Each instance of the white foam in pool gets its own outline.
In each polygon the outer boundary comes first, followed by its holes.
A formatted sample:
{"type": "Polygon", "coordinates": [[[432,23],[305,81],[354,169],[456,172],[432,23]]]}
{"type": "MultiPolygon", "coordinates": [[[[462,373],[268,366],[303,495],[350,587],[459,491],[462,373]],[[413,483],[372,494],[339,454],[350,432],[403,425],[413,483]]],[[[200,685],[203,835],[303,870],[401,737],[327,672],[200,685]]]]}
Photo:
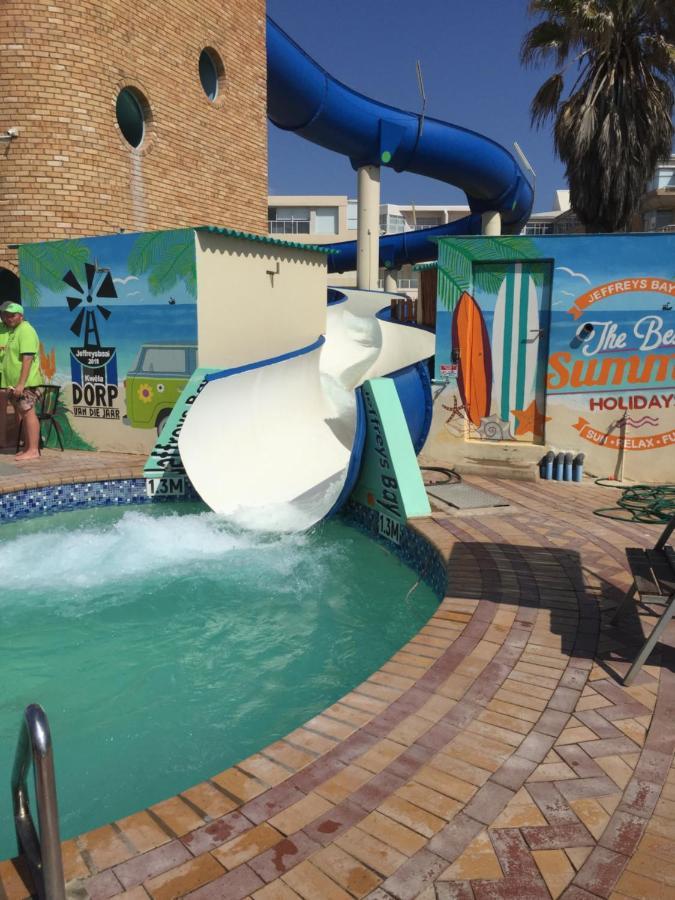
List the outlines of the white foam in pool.
{"type": "Polygon", "coordinates": [[[52,533],[34,533],[4,540],[0,547],[0,576],[3,587],[2,597],[6,599],[10,593],[21,591],[87,589],[104,586],[110,583],[150,576],[154,573],[183,572],[210,561],[227,558],[238,552],[273,550],[275,572],[292,562],[304,543],[303,535],[269,536],[238,531],[214,513],[187,515],[155,516],[139,511],[127,511],[119,520],[106,527],[93,530],[84,526],[72,531],[56,530],[52,533]]]}

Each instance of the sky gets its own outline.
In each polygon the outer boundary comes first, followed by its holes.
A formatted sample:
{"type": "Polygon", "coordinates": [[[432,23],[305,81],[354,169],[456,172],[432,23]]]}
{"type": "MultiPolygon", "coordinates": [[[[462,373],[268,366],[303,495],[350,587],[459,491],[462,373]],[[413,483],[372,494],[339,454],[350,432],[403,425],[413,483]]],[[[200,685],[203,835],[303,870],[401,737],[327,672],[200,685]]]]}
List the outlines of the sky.
{"type": "MultiPolygon", "coordinates": [[[[554,190],[566,187],[563,166],[555,156],[549,123],[537,131],[530,126],[529,104],[551,68],[524,69],[518,58],[523,35],[537,22],[527,14],[527,0],[324,0],[267,0],[268,13],[298,44],[336,78],[364,95],[416,113],[422,109],[416,74],[416,60],[421,63],[427,102],[427,115],[479,132],[512,151],[514,140],[520,145],[536,174],[534,211],[552,210],[554,190]]],[[[269,194],[333,194],[356,197],[356,175],[346,158],[269,125],[269,194]]],[[[465,194],[452,186],[425,178],[382,168],[382,202],[406,204],[465,204],[465,194]]]]}

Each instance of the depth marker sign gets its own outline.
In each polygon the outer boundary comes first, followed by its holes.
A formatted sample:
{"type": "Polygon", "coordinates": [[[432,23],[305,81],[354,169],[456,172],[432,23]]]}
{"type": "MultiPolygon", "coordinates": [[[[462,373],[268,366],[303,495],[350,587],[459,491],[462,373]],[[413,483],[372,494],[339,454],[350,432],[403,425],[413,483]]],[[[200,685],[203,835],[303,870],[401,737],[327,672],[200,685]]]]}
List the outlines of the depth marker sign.
{"type": "Polygon", "coordinates": [[[180,457],[178,441],[183,424],[192,404],[206,383],[205,376],[219,370],[208,368],[197,368],[186,384],[170,414],[145,464],[143,473],[146,480],[146,491],[149,496],[184,496],[190,484],[180,457]]]}
{"type": "Polygon", "coordinates": [[[352,497],[364,506],[377,512],[379,534],[395,543],[400,542],[402,528],[409,517],[429,515],[431,511],[400,400],[393,381],[387,378],[379,378],[366,382],[362,387],[367,423],[367,428],[361,473],[352,497]]]}

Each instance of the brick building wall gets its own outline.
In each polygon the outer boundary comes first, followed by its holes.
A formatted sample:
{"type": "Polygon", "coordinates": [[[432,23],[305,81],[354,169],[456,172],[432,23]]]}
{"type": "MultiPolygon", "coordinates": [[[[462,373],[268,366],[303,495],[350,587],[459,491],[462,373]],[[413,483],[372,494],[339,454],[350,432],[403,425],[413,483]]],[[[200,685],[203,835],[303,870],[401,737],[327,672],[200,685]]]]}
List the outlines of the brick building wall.
{"type": "Polygon", "coordinates": [[[267,181],[265,0],[0,0],[0,132],[18,127],[18,139],[0,144],[0,266],[16,271],[16,253],[7,244],[200,224],[231,226],[263,234],[267,229],[267,181]],[[135,150],[123,138],[115,117],[118,92],[127,85],[136,89],[148,102],[150,116],[142,144],[135,150]],[[225,67],[216,102],[209,101],[201,85],[198,69],[199,54],[206,47],[215,49],[225,67]]]}

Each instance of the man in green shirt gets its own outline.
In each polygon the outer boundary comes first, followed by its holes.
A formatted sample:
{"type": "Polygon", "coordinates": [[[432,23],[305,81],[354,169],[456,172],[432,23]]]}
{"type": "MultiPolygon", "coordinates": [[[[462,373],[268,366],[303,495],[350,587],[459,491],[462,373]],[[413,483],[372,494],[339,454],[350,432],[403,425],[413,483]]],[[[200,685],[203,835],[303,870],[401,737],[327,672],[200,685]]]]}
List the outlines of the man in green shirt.
{"type": "Polygon", "coordinates": [[[42,382],[39,365],[39,340],[35,329],[25,320],[23,307],[19,304],[9,301],[0,305],[0,318],[8,330],[5,349],[2,361],[2,387],[7,391],[16,411],[19,420],[23,425],[24,449],[15,456],[16,461],[25,461],[39,458],[39,444],[40,426],[34,407],[39,397],[38,387],[42,382]]]}

